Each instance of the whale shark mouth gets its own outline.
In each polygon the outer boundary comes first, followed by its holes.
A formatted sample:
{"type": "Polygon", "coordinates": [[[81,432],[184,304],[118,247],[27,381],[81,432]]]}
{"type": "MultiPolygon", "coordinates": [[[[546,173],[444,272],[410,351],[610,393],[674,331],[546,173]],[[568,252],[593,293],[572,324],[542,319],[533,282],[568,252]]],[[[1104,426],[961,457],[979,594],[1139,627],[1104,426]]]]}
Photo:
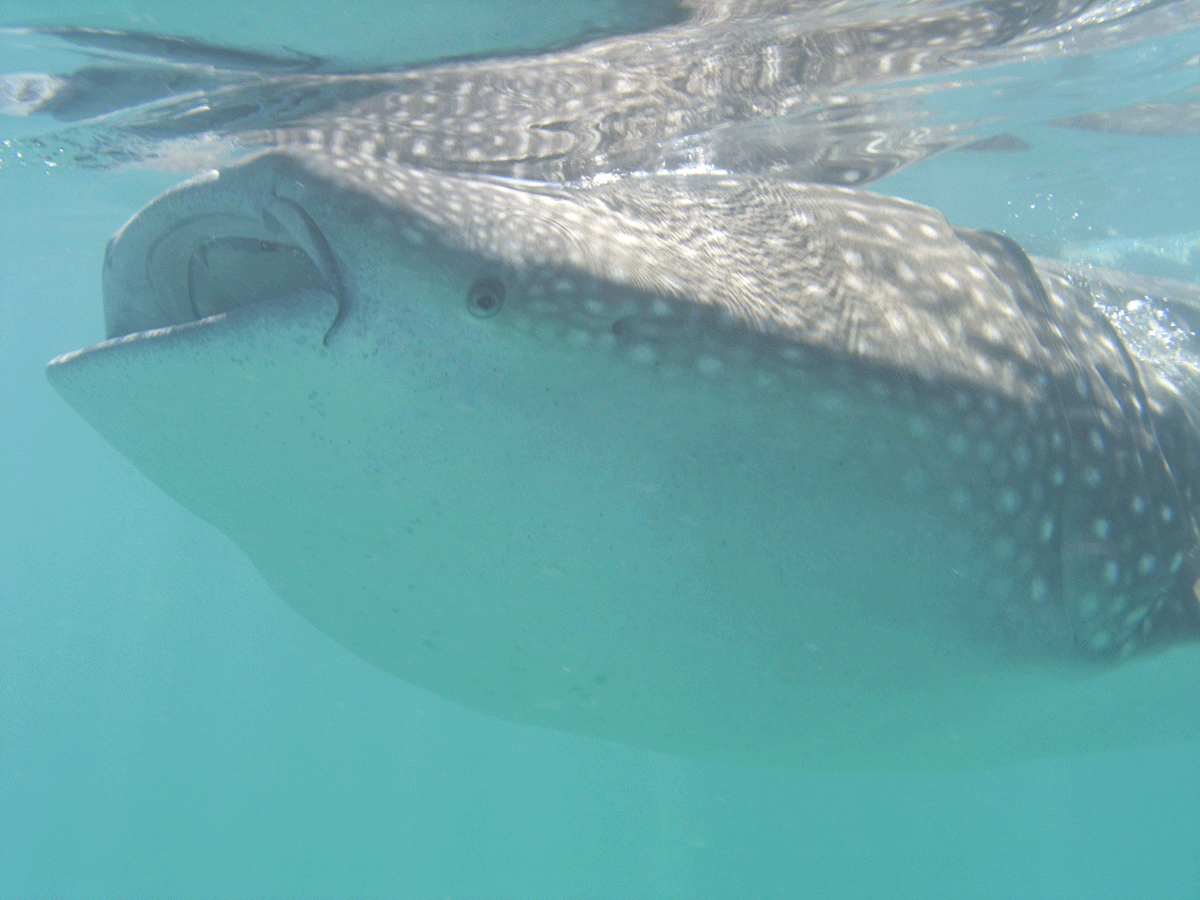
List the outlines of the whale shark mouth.
{"type": "Polygon", "coordinates": [[[247,206],[245,198],[218,191],[220,174],[211,172],[187,181],[136,217],[110,241],[104,260],[103,283],[106,335],[109,339],[188,324],[232,311],[313,291],[326,292],[340,302],[345,295],[334,257],[322,232],[300,206],[285,199],[267,198],[256,207],[247,206]],[[177,199],[189,204],[193,190],[219,199],[204,210],[177,209],[177,199]]]}

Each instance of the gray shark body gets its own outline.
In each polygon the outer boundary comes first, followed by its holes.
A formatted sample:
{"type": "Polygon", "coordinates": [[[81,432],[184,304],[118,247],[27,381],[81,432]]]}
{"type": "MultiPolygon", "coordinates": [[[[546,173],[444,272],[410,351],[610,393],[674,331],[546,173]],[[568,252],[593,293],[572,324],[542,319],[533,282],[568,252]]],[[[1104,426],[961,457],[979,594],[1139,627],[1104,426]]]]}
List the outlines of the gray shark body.
{"type": "Polygon", "coordinates": [[[1097,309],[1094,285],[1065,270],[1039,269],[1008,239],[952,229],[935,210],[850,189],[717,175],[644,176],[573,188],[406,167],[367,147],[275,151],[182,185],[143,210],[112,241],[104,267],[108,341],[50,364],[52,385],[146,476],[241,547],[281,598],[356,655],[405,680],[486,714],[659,750],[737,762],[858,768],[938,768],[980,765],[1196,737],[1193,693],[1198,673],[1193,479],[1200,470],[1193,402],[1172,375],[1097,309]]]}

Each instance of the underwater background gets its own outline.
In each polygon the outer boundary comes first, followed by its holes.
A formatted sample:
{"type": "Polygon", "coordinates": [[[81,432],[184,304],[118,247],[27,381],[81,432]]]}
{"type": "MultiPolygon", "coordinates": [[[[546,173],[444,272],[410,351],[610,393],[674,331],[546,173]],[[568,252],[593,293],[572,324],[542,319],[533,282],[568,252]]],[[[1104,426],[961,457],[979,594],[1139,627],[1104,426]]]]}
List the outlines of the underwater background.
{"type": "MultiPolygon", "coordinates": [[[[41,372],[48,359],[102,337],[99,270],[106,240],[134,211],[189,172],[69,170],[19,158],[12,146],[0,144],[0,898],[269,897],[545,898],[704,897],[1200,898],[1200,744],[1052,760],[969,774],[857,775],[747,769],[694,762],[509,724],[465,711],[373,669],[319,633],[268,590],[246,559],[223,536],[179,507],[130,466],[53,393],[41,372]]],[[[1003,229],[1033,253],[1073,256],[1152,274],[1200,280],[1200,135],[1189,133],[1129,135],[1049,128],[1042,121],[1166,96],[1196,84],[1200,33],[1193,28],[1116,50],[1014,65],[999,83],[957,91],[954,102],[1009,116],[1006,126],[1031,146],[1025,153],[945,153],[871,186],[938,207],[954,225],[1003,229]]],[[[105,2],[0,3],[0,25],[53,24],[146,31],[274,52],[285,47],[367,66],[562,44],[595,27],[642,27],[654,4],[453,0],[419,3],[163,3],[105,2]]],[[[70,70],[79,62],[9,36],[0,41],[0,72],[70,70]]],[[[48,121],[0,118],[0,141],[49,130],[48,121]]]]}

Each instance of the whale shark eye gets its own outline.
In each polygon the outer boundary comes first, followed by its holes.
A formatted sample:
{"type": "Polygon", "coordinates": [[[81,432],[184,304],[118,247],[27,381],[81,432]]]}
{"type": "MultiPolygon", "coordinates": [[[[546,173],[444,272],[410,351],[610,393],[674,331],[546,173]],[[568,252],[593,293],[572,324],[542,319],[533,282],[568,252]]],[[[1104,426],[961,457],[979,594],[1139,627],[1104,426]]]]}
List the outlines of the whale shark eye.
{"type": "Polygon", "coordinates": [[[505,294],[504,284],[497,278],[488,277],[475,281],[469,290],[467,296],[467,306],[470,313],[479,318],[486,318],[495,315],[503,305],[505,294]]]}

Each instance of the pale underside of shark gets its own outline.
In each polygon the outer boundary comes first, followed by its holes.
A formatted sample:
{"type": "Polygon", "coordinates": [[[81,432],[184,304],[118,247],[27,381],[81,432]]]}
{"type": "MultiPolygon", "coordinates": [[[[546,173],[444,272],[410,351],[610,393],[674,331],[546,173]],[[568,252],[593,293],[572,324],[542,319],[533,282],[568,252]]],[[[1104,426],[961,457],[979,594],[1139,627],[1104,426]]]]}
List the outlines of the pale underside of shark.
{"type": "Polygon", "coordinates": [[[1200,734],[1193,479],[1200,470],[1194,397],[1096,308],[1093,284],[1064,269],[1035,265],[1007,238],[951,229],[935,210],[850,189],[717,175],[627,177],[611,184],[556,186],[406,167],[372,153],[312,148],[275,151],[183,185],[144,209],[113,239],[103,275],[109,340],[52,362],[49,379],[74,408],[157,485],[239,545],[278,594],[317,627],[371,664],[462,705],[510,720],[696,757],[754,764],[913,769],[966,767],[1196,738],[1200,734]]]}

